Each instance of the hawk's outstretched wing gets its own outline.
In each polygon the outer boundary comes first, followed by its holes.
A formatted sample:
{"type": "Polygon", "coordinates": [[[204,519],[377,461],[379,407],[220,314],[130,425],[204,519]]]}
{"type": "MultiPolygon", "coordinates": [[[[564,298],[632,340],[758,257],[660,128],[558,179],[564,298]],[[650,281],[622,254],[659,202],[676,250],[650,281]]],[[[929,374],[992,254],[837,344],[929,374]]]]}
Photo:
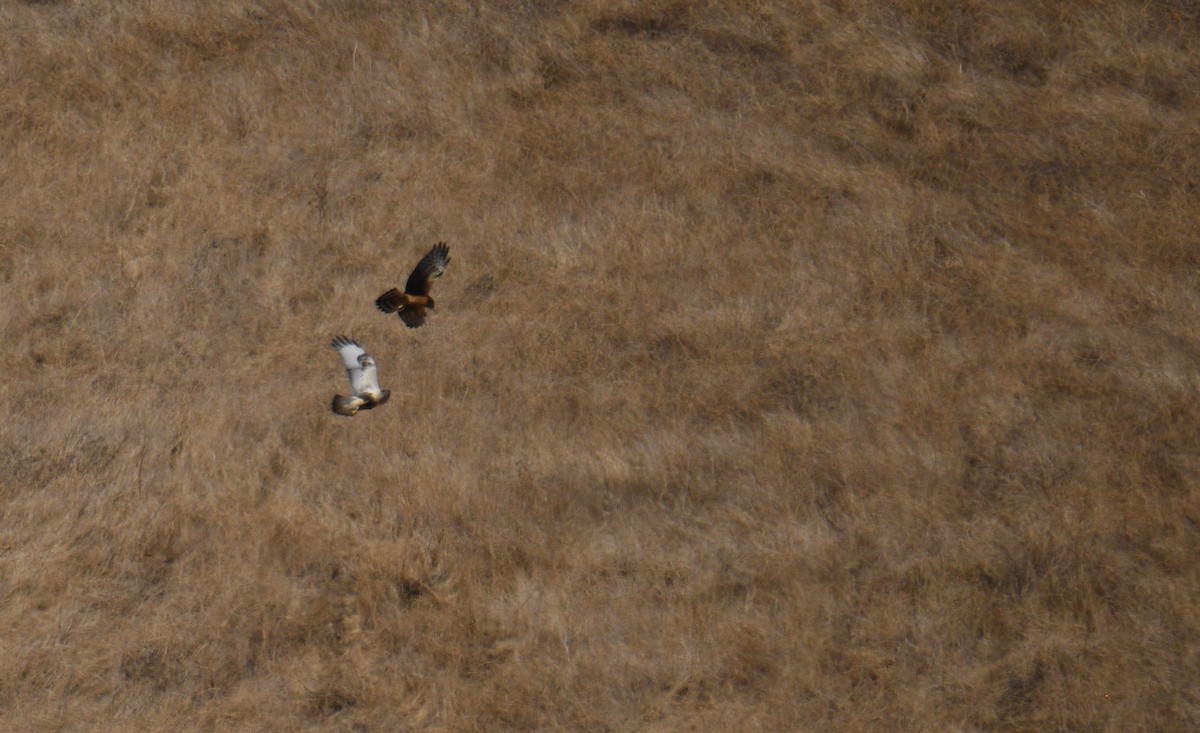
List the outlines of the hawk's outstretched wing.
{"type": "Polygon", "coordinates": [[[338,352],[347,371],[352,395],[356,396],[363,392],[364,370],[359,360],[360,356],[366,355],[365,350],[358,343],[343,336],[338,336],[330,343],[338,352]]]}
{"type": "Polygon", "coordinates": [[[421,260],[411,273],[405,286],[405,292],[411,295],[418,295],[429,296],[432,282],[443,274],[449,262],[448,245],[444,242],[438,242],[421,260]]]}

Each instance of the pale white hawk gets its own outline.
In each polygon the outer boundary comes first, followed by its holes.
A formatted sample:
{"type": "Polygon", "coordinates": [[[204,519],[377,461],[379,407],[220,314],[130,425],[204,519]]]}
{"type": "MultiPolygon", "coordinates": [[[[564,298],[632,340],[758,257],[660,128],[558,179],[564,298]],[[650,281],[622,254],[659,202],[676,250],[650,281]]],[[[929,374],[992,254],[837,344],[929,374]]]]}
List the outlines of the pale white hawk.
{"type": "Polygon", "coordinates": [[[351,396],[335,395],[332,401],[332,410],[339,415],[353,416],[357,411],[371,409],[388,401],[391,392],[380,388],[377,369],[374,358],[364,350],[360,344],[343,336],[337,336],[330,345],[338,352],[347,371],[350,384],[351,396]]]}

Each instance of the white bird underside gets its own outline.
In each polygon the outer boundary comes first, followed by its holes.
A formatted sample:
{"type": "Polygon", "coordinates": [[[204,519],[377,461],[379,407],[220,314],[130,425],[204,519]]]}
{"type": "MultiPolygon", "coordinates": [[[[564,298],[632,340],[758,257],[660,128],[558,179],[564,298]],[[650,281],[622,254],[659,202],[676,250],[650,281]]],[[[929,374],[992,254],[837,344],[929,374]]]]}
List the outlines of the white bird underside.
{"type": "Polygon", "coordinates": [[[390,394],[389,391],[381,389],[378,380],[378,371],[373,357],[358,343],[343,336],[337,336],[331,345],[339,354],[346,369],[351,389],[351,398],[336,395],[331,406],[335,413],[351,416],[360,409],[369,409],[386,402],[390,394]]]}

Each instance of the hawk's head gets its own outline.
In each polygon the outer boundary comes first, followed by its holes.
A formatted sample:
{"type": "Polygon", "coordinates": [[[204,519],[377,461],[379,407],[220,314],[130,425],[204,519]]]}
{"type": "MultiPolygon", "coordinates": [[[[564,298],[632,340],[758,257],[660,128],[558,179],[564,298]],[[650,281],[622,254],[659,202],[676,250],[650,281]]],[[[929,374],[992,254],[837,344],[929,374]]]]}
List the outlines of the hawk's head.
{"type": "Polygon", "coordinates": [[[363,354],[358,356],[358,361],[361,368],[375,367],[375,362],[372,356],[368,354],[363,354]]]}

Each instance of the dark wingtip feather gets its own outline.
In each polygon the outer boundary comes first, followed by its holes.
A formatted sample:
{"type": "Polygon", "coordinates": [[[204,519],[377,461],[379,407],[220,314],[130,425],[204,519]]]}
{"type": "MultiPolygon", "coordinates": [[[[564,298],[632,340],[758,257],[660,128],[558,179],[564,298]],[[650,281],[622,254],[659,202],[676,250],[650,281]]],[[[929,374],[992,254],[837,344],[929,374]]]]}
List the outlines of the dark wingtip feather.
{"type": "Polygon", "coordinates": [[[432,281],[441,276],[449,263],[448,246],[445,242],[438,242],[431,249],[418,263],[410,275],[405,286],[405,292],[411,295],[428,295],[432,285],[432,281]]]}

